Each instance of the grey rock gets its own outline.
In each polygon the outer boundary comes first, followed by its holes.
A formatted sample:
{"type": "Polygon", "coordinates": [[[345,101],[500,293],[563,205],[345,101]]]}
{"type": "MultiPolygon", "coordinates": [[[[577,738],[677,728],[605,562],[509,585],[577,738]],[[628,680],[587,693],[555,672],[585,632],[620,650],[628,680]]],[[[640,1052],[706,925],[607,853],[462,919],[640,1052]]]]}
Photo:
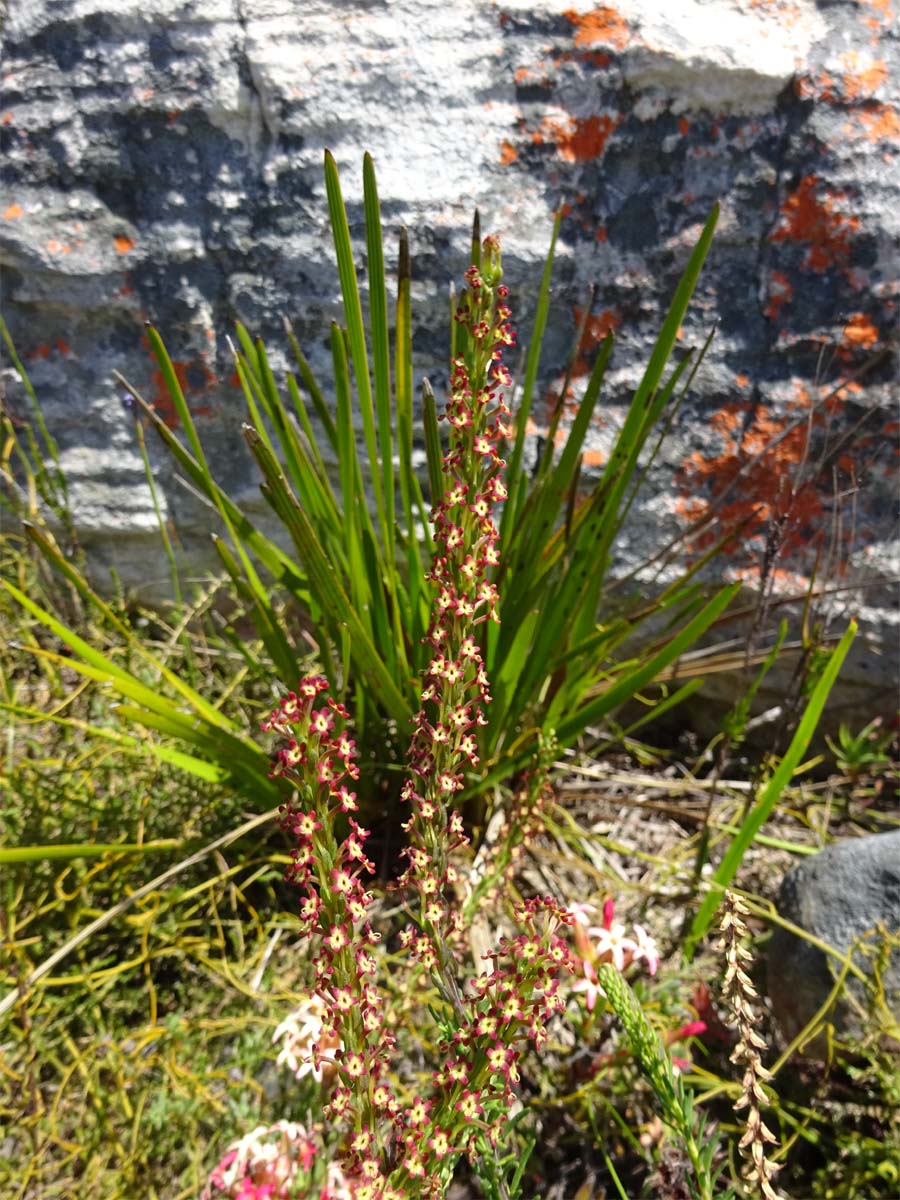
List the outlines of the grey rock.
{"type": "MultiPolygon", "coordinates": [[[[894,695],[898,675],[896,399],[892,358],[868,361],[896,341],[900,42],[884,5],[741,0],[627,0],[618,7],[528,0],[351,0],[10,0],[2,31],[0,262],[4,310],[70,474],[75,520],[100,584],[114,567],[124,586],[151,600],[167,593],[168,576],[142,466],[112,370],[121,371],[170,419],[172,411],[143,339],[144,321],[151,320],[166,338],[222,484],[261,511],[254,471],[239,439],[242,399],[233,383],[227,336],[238,318],[268,341],[276,374],[289,366],[280,319],[289,316],[320,380],[328,381],[328,324],[341,313],[320,163],[328,145],[341,167],[353,238],[363,265],[360,168],[364,149],[374,154],[389,246],[402,223],[410,229],[414,266],[414,366],[440,389],[446,379],[447,287],[464,270],[472,209],[502,236],[516,322],[526,343],[553,211],[566,206],[534,420],[539,431],[555,403],[578,319],[593,282],[598,288],[569,399],[578,400],[603,332],[613,327],[619,340],[590,447],[596,467],[608,453],[691,245],[714,201],[723,203],[719,233],[680,344],[697,346],[714,321],[719,334],[654,468],[620,546],[620,567],[630,572],[729,490],[713,532],[747,517],[745,535],[730,549],[726,572],[757,589],[776,525],[775,588],[800,592],[811,576],[840,586],[822,614],[838,630],[853,612],[865,628],[844,671],[842,700],[862,719],[894,695]],[[758,451],[774,436],[779,448],[757,462],[758,451]]],[[[214,567],[210,513],[178,482],[167,456],[151,445],[162,502],[189,572],[214,567]]],[[[8,405],[25,412],[21,392],[7,367],[8,405]]]]}
{"type": "MultiPolygon", "coordinates": [[[[880,944],[879,925],[890,935],[900,935],[900,831],[842,841],[799,863],[788,872],[782,883],[778,903],[778,915],[835,949],[846,954],[860,938],[876,948],[880,944]]],[[[827,1001],[840,969],[837,960],[794,933],[777,925],[768,949],[768,988],[775,1016],[787,1040],[792,1040],[827,1001]]],[[[861,1032],[860,1013],[865,1011],[865,987],[848,975],[848,990],[855,1003],[840,995],[828,1018],[839,1032],[861,1032]]],[[[885,999],[896,1021],[900,1023],[900,950],[894,948],[882,977],[885,999]]],[[[871,975],[871,956],[854,952],[853,963],[871,975]]],[[[821,1047],[821,1040],[810,1049],[821,1047]]]]}

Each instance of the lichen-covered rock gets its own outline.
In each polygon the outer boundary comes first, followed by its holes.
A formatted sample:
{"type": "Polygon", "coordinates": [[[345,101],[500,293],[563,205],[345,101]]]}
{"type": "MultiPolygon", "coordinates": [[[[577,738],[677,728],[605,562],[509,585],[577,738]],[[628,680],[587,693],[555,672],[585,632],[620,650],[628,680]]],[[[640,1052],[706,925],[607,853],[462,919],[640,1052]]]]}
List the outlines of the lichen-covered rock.
{"type": "MultiPolygon", "coordinates": [[[[900,932],[900,831],[842,841],[799,863],[783,879],[777,909],[782,918],[841,953],[849,953],[858,941],[867,944],[870,954],[854,953],[852,963],[870,978],[885,933],[896,941],[900,932]]],[[[781,926],[776,926],[768,951],[768,988],[775,1016],[786,1037],[791,1040],[799,1034],[826,1003],[840,973],[840,963],[811,942],[781,926]]],[[[827,1018],[841,1034],[865,1032],[862,1018],[870,1001],[851,973],[847,977],[848,993],[855,998],[855,1008],[842,991],[827,1018]]],[[[900,1024],[900,949],[888,953],[881,981],[885,1003],[900,1024]]]]}
{"type": "MultiPolygon", "coordinates": [[[[261,504],[236,428],[241,407],[225,339],[236,317],[282,348],[281,317],[289,315],[314,365],[327,373],[329,322],[340,312],[320,161],[327,145],[340,162],[355,235],[361,230],[360,158],[367,148],[375,158],[388,240],[402,222],[414,247],[415,365],[439,384],[446,370],[447,284],[464,270],[472,209],[502,237],[515,308],[525,341],[553,212],[565,211],[541,383],[548,407],[555,402],[576,329],[597,284],[570,386],[577,399],[602,335],[612,328],[620,338],[585,467],[601,466],[686,255],[714,200],[724,206],[717,239],[680,344],[697,345],[715,321],[717,335],[620,547],[624,566],[632,566],[695,521],[708,520],[689,540],[695,553],[732,524],[742,523],[729,568],[758,587],[762,564],[777,587],[802,590],[814,563],[831,586],[867,585],[831,601],[864,609],[867,633],[846,676],[872,698],[896,680],[896,606],[889,582],[900,566],[894,531],[898,437],[887,346],[896,327],[900,128],[895,0],[817,5],[810,0],[635,0],[599,7],[575,1],[255,0],[11,0],[3,29],[3,198],[0,221],[4,311],[65,456],[80,531],[99,573],[114,564],[125,584],[152,595],[168,578],[139,454],[112,370],[120,370],[171,420],[175,416],[143,340],[146,319],[162,329],[224,484],[248,503],[261,504]]],[[[197,568],[209,563],[208,515],[159,457],[162,496],[186,557],[197,568]]]]}

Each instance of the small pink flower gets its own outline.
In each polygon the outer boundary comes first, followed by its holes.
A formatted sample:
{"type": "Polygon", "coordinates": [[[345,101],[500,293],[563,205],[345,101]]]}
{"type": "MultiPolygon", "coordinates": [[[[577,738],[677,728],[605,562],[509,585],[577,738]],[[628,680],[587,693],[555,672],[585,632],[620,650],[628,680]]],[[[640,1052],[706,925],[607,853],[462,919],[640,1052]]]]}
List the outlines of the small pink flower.
{"type": "Polygon", "coordinates": [[[699,1036],[706,1032],[707,1028],[706,1022],[702,1020],[695,1020],[685,1024],[678,1028],[669,1032],[665,1036],[665,1042],[667,1046],[688,1038],[699,1036]]]}
{"type": "Polygon", "coordinates": [[[636,942],[626,936],[624,924],[614,922],[608,927],[589,927],[588,932],[591,937],[595,939],[594,946],[598,958],[602,959],[608,956],[617,970],[622,971],[626,964],[626,954],[633,957],[638,948],[636,942]]]}
{"type": "Polygon", "coordinates": [[[584,978],[577,981],[571,989],[575,992],[584,992],[586,996],[585,1002],[588,1012],[592,1012],[596,1005],[598,997],[605,998],[605,993],[598,981],[596,973],[590,962],[582,961],[584,978]]]}
{"type": "Polygon", "coordinates": [[[660,957],[655,939],[647,933],[643,926],[635,923],[633,928],[636,936],[635,948],[632,952],[634,961],[642,959],[646,961],[648,971],[651,976],[655,975],[659,965],[660,957]]]}
{"type": "Polygon", "coordinates": [[[596,906],[590,903],[576,902],[566,908],[566,912],[573,916],[577,924],[589,926],[589,914],[596,912],[596,906]]]}

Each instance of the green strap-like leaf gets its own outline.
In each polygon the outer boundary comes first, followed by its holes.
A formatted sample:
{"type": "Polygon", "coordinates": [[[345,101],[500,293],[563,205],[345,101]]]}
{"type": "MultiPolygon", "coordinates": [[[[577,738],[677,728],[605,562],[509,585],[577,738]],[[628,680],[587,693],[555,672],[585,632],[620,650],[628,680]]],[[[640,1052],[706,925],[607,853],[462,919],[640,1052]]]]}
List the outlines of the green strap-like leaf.
{"type": "MultiPolygon", "coordinates": [[[[327,402],[298,343],[292,327],[286,319],[285,324],[285,331],[294,354],[301,380],[311,399],[318,418],[322,425],[331,446],[333,452],[336,452],[336,428],[327,402]]],[[[314,440],[310,431],[309,437],[314,440]]]]}
{"type": "MultiPolygon", "coordinates": [[[[516,434],[512,453],[509,459],[507,478],[509,488],[516,485],[520,475],[527,425],[531,411],[544,334],[549,310],[550,292],[555,248],[562,220],[562,209],[555,217],[551,235],[551,240],[543,272],[526,364],[525,376],[516,414],[516,434]]],[[[512,504],[504,512],[501,524],[501,543],[505,543],[517,514],[512,504]]]]}
{"type": "Polygon", "coordinates": [[[179,849],[185,843],[175,839],[165,839],[141,844],[121,843],[55,844],[20,847],[0,847],[0,864],[5,866],[46,861],[70,861],[80,859],[102,857],[106,855],[131,854],[145,855],[158,852],[179,849]]]}
{"type": "Polygon", "coordinates": [[[428,380],[424,379],[422,385],[422,403],[423,419],[426,447],[427,464],[432,505],[437,504],[442,498],[444,485],[442,470],[443,455],[434,393],[428,380]]]}
{"type": "Polygon", "coordinates": [[[245,437],[266,481],[263,491],[289,532],[308,573],[311,588],[328,618],[349,631],[353,658],[360,672],[367,677],[385,711],[406,728],[411,716],[411,708],[400,692],[377,652],[366,627],[349,600],[306,515],[297,503],[278,464],[252,429],[244,427],[245,437]]]}
{"type": "MultiPolygon", "coordinates": [[[[194,465],[198,473],[203,491],[217,509],[231,538],[234,549],[240,559],[245,576],[256,596],[260,605],[270,605],[268,592],[262,583],[245,547],[247,539],[240,536],[231,515],[234,506],[224,503],[224,495],[215,483],[203,450],[201,442],[181,389],[175,370],[161,337],[155,329],[148,327],[148,335],[153,350],[161,369],[178,416],[185,430],[194,455],[194,465]]],[[[154,425],[158,430],[165,429],[165,425],[157,420],[154,425]]],[[[173,438],[166,443],[172,448],[178,441],[173,438]]],[[[145,411],[152,412],[147,405],[141,402],[145,411]]],[[[240,524],[244,521],[243,514],[238,513],[240,524]]]]}
{"type": "Polygon", "coordinates": [[[227,544],[214,534],[213,543],[238,595],[245,603],[251,619],[283,683],[289,687],[294,686],[298,672],[298,654],[288,641],[283,629],[269,606],[260,605],[254,592],[244,578],[237,561],[227,544]]]}
{"type": "Polygon", "coordinates": [[[331,227],[337,262],[358,399],[369,462],[372,487],[382,529],[386,522],[386,512],[378,454],[372,393],[361,304],[347,218],[336,164],[330,152],[325,150],[325,177],[331,227]]]}
{"type": "Polygon", "coordinates": [[[303,604],[308,601],[306,581],[288,554],[257,530],[245,515],[192,456],[173,433],[140,396],[135,396],[143,412],[192,483],[212,502],[214,509],[227,518],[223,521],[235,540],[249,549],[272,576],[303,604]]]}
{"type": "Polygon", "coordinates": [[[818,724],[829,695],[856,634],[856,621],[851,621],[841,640],[832,653],[814,689],[787,751],[754,806],[748,813],[710,882],[710,887],[693,921],[684,948],[685,959],[690,962],[698,942],[710,927],[724,891],[731,884],[750,845],[775,806],[801,762],[818,724]]]}
{"type": "Polygon", "coordinates": [[[383,526],[385,567],[392,572],[395,560],[394,545],[395,506],[394,455],[391,406],[391,383],[387,299],[381,218],[374,167],[371,155],[364,155],[363,171],[368,277],[373,360],[375,402],[378,438],[378,452],[381,460],[382,484],[385,506],[385,521],[383,526]]]}
{"type": "Polygon", "coordinates": [[[711,624],[719,618],[740,590],[742,584],[734,583],[724,588],[677,634],[668,640],[658,653],[619,680],[599,696],[589,701],[567,720],[560,723],[556,731],[561,745],[568,745],[589,725],[601,719],[653,680],[701,637],[711,624]]]}

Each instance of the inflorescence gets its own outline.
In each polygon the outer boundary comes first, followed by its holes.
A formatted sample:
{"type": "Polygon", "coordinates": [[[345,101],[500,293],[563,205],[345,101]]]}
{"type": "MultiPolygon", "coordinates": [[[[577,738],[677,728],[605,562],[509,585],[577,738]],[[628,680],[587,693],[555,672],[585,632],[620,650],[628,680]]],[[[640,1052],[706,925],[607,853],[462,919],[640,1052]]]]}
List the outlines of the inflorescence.
{"type": "Polygon", "coordinates": [[[400,934],[401,944],[430,975],[446,1006],[438,1015],[437,1059],[426,1094],[397,1095],[390,1075],[395,1044],[375,980],[378,939],[370,918],[372,897],[365,884],[374,869],[366,854],[367,833],[355,820],[356,751],[344,728],[349,713],[331,698],[319,703],[328,683],[315,675],[302,681],[263,726],[282,739],[274,770],[295,785],[295,798],[282,809],[282,823],[295,843],[288,875],[301,891],[301,928],[315,941],[313,994],[276,1032],[280,1056],[298,1076],[311,1073],[327,1091],[326,1119],[345,1131],[338,1162],[354,1200],[441,1196],[460,1155],[478,1156],[497,1142],[515,1095],[524,1044],[543,1044],[550,1019],[566,1006],[561,981],[577,962],[562,935],[574,918],[552,900],[537,898],[521,904],[516,913],[519,932],[490,954],[490,968],[471,978],[460,958],[463,919],[453,891],[460,878],[452,858],[468,841],[455,801],[468,767],[478,765],[476,729],[485,724],[490,693],[478,631],[485,622],[499,620],[493,574],[499,560],[494,510],[504,499],[502,444],[510,433],[503,389],[512,381],[502,362],[503,349],[514,342],[496,238],[483,242],[481,267],[471,267],[456,316],[462,331],[446,412],[451,437],[442,463],[443,493],[432,508],[435,550],[430,577],[435,601],[426,640],[432,648],[410,746],[409,775],[401,796],[409,806],[405,867],[397,886],[407,895],[411,922],[400,934]],[[341,841],[334,830],[340,822],[350,830],[341,841]]]}

